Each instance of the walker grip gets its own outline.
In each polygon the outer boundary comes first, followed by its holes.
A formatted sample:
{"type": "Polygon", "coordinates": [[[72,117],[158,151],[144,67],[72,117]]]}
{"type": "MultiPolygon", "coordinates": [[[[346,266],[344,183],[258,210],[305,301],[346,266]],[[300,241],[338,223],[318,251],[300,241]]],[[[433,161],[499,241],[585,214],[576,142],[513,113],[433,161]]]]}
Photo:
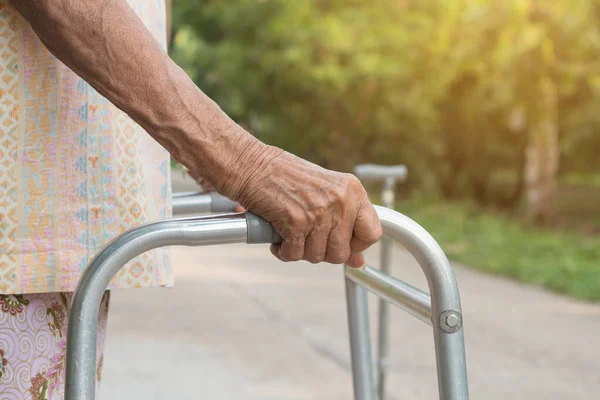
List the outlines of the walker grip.
{"type": "Polygon", "coordinates": [[[260,217],[247,211],[244,215],[246,216],[248,230],[247,237],[247,243],[251,244],[266,243],[282,243],[282,236],[275,230],[271,224],[260,217]]]}

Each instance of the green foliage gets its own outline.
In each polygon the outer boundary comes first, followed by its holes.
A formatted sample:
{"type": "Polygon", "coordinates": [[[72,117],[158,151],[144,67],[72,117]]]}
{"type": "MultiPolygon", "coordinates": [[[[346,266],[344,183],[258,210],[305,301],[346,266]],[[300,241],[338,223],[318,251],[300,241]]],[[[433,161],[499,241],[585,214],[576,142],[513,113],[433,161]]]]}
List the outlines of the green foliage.
{"type": "Polygon", "coordinates": [[[483,213],[478,207],[464,203],[416,200],[400,203],[397,208],[421,224],[437,239],[449,258],[485,271],[510,277],[586,300],[600,300],[600,270],[597,265],[600,258],[600,237],[587,237],[565,232],[552,232],[524,226],[502,214],[483,213]]]}
{"type": "MultiPolygon", "coordinates": [[[[171,55],[209,96],[235,119],[263,140],[328,167],[347,171],[360,162],[403,163],[409,166],[411,186],[474,202],[508,208],[518,206],[523,192],[524,153],[534,124],[547,120],[556,121],[559,127],[562,182],[597,181],[600,174],[600,61],[600,0],[300,0],[176,0],[173,18],[175,31],[171,55]],[[558,109],[550,116],[542,104],[541,78],[553,82],[558,92],[558,109]]],[[[487,214],[463,202],[431,203],[416,200],[402,204],[400,208],[421,223],[440,241],[450,257],[473,266],[586,299],[600,299],[600,239],[525,227],[503,214],[487,214]]],[[[589,222],[592,234],[598,228],[597,201],[586,191],[573,189],[559,195],[558,205],[570,215],[589,222]]]]}
{"type": "Polygon", "coordinates": [[[173,55],[206,93],[218,102],[230,115],[262,139],[325,166],[346,171],[359,162],[406,163],[411,171],[411,184],[441,190],[448,197],[470,197],[479,202],[507,206],[517,205],[522,194],[524,153],[530,124],[546,116],[540,104],[539,76],[546,76],[555,81],[559,91],[558,123],[560,128],[563,172],[600,171],[597,154],[600,144],[597,132],[600,114],[600,65],[597,61],[600,48],[600,3],[596,0],[384,0],[378,1],[336,0],[203,0],[179,0],[175,2],[173,55]]]}

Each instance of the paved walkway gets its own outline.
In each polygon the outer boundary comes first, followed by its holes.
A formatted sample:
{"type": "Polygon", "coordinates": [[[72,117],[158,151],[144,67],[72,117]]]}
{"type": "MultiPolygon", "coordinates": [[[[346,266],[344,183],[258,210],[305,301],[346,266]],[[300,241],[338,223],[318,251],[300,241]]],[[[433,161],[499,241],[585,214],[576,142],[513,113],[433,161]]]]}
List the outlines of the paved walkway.
{"type": "MultiPolygon", "coordinates": [[[[231,245],[201,248],[174,248],[173,253],[177,282],[175,289],[145,289],[114,292],[112,300],[102,394],[105,399],[229,399],[302,400],[307,399],[346,400],[352,398],[344,293],[340,266],[315,266],[305,263],[283,264],[272,258],[265,246],[231,245]]],[[[600,305],[590,305],[457,266],[456,272],[461,290],[464,312],[469,376],[472,399],[531,400],[596,399],[600,390],[600,305]]],[[[392,315],[392,367],[389,390],[391,399],[435,399],[437,390],[431,328],[395,309],[392,315]]],[[[394,275],[424,289],[425,281],[414,261],[400,247],[394,251],[394,275]]],[[[367,256],[374,262],[377,258],[376,249],[367,256]]]]}

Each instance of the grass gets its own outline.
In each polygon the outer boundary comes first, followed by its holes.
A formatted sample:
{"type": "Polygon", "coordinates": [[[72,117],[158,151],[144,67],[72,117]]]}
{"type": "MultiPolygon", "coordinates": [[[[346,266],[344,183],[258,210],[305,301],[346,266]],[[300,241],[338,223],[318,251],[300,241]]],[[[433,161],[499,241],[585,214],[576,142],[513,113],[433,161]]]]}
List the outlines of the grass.
{"type": "Polygon", "coordinates": [[[417,221],[436,238],[450,259],[460,262],[477,269],[513,278],[577,298],[592,301],[600,301],[600,236],[592,236],[573,232],[546,230],[525,225],[507,215],[483,211],[479,208],[465,203],[443,203],[439,201],[425,201],[415,199],[399,203],[397,209],[417,221]]]}

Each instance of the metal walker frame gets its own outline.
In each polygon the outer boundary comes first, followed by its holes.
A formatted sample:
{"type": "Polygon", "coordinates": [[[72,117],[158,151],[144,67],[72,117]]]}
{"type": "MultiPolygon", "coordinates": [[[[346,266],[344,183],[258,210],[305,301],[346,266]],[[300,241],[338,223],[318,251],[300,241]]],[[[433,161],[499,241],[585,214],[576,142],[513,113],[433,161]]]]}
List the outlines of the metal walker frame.
{"type": "MultiPolygon", "coordinates": [[[[406,165],[392,165],[362,164],[356,166],[354,170],[354,174],[363,181],[374,181],[383,183],[381,198],[382,205],[387,208],[394,209],[395,197],[395,188],[396,184],[406,181],[408,174],[406,165]]],[[[387,372],[389,365],[389,303],[384,299],[380,297],[378,306],[377,335],[376,372],[376,391],[378,400],[385,400],[386,396],[386,390],[387,372]]],[[[391,275],[392,244],[390,238],[384,236],[380,243],[380,269],[384,274],[391,275]]]]}
{"type": "MultiPolygon", "coordinates": [[[[375,400],[368,321],[367,290],[401,308],[421,320],[433,326],[439,394],[441,400],[468,400],[468,390],[462,316],[458,287],[451,266],[439,245],[423,228],[407,217],[392,210],[375,205],[385,236],[401,244],[415,257],[426,276],[431,295],[367,266],[360,269],[344,267],[354,393],[354,400],[375,400]]],[[[247,212],[242,214],[233,214],[202,217],[176,218],[139,226],[122,234],[109,243],[91,262],[82,275],[73,298],[69,319],[67,341],[65,399],[70,400],[95,400],[96,349],[98,316],[101,299],[111,279],[126,263],[138,255],[155,248],[167,246],[198,246],[235,243],[276,243],[281,241],[279,234],[263,219],[247,212]]],[[[196,198],[196,213],[213,210],[210,200],[196,198]]],[[[182,210],[180,202],[190,202],[188,197],[207,196],[186,194],[174,198],[174,211],[182,210]]],[[[185,208],[189,213],[195,210],[185,208]]]]}

